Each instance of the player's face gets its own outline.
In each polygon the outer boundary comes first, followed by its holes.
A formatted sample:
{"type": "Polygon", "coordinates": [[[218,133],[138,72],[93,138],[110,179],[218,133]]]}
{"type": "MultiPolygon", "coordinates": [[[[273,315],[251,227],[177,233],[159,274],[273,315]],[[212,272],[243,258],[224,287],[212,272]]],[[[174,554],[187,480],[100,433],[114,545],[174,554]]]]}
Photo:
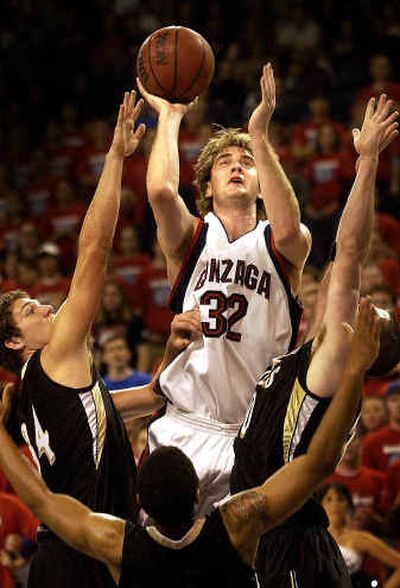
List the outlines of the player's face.
{"type": "Polygon", "coordinates": [[[209,182],[206,195],[213,198],[214,207],[229,202],[237,200],[241,202],[245,199],[250,202],[255,202],[259,194],[259,183],[253,155],[245,149],[237,146],[232,146],[224,149],[217,155],[212,166],[210,182],[209,182]]]}
{"type": "Polygon", "coordinates": [[[21,333],[21,337],[24,347],[33,350],[41,348],[49,342],[52,331],[52,325],[54,317],[53,306],[40,304],[37,300],[29,298],[22,298],[15,301],[13,305],[12,312],[15,324],[21,333]]]}
{"type": "Polygon", "coordinates": [[[321,503],[324,508],[331,523],[339,520],[344,521],[349,513],[349,505],[347,500],[342,494],[338,493],[336,489],[330,488],[327,492],[323,498],[321,503]]]}

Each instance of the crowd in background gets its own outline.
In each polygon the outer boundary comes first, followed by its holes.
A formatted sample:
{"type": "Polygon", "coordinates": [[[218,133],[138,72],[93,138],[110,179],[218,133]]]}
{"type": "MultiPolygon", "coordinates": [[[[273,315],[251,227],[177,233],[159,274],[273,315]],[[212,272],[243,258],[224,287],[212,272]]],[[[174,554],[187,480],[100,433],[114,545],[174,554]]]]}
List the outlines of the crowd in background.
{"type": "MultiPolygon", "coordinates": [[[[216,124],[243,128],[259,98],[259,79],[263,62],[273,62],[278,91],[276,112],[271,125],[271,140],[299,198],[303,220],[313,233],[313,246],[301,288],[304,307],[302,334],[312,314],[320,279],[354,175],[355,160],[351,129],[361,123],[367,98],[385,92],[400,105],[400,2],[356,1],[346,5],[329,1],[264,3],[258,0],[246,0],[234,8],[225,0],[206,2],[139,0],[96,0],[61,2],[7,0],[1,6],[0,29],[0,291],[21,288],[40,301],[58,308],[67,294],[75,262],[78,230],[95,188],[109,144],[117,108],[124,90],[135,85],[135,58],[140,44],[154,29],[172,24],[188,25],[206,36],[216,56],[216,74],[208,93],[186,115],[180,138],[181,178],[180,192],[192,213],[197,209],[192,166],[216,124]]],[[[97,361],[111,389],[145,383],[162,355],[172,315],[167,306],[169,291],[164,259],[155,239],[155,227],[146,198],[146,163],[157,123],[154,114],[148,109],[141,115],[148,129],[137,153],[125,163],[122,204],[108,279],[104,287],[93,335],[97,361]]],[[[351,524],[372,530],[393,544],[400,536],[400,369],[383,380],[366,380],[360,430],[337,470],[337,479],[350,487],[355,505],[351,524]]],[[[369,257],[362,274],[362,294],[369,294],[377,305],[400,314],[400,138],[384,152],[379,167],[376,197],[376,224],[369,257]]],[[[23,584],[23,573],[33,545],[35,522],[11,494],[7,481],[0,478],[0,564],[14,571],[23,584]]],[[[143,426],[133,425],[131,433],[136,456],[143,444],[143,426]]],[[[0,585],[5,588],[14,584],[3,566],[0,570],[0,585]]],[[[383,576],[372,564],[373,575],[383,576]]],[[[5,370],[1,379],[13,378],[5,370]]]]}

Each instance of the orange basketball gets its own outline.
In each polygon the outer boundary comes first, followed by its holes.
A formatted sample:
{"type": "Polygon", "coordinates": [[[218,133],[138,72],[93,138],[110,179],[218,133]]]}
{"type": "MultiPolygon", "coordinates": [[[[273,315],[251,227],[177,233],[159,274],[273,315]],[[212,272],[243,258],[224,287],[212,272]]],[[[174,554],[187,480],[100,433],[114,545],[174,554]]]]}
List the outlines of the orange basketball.
{"type": "Polygon", "coordinates": [[[136,65],[138,77],[146,90],[150,93],[164,98],[173,103],[188,103],[207,89],[213,77],[215,65],[214,55],[210,46],[200,34],[186,27],[170,26],[155,31],[144,41],[139,51],[136,65]]]}

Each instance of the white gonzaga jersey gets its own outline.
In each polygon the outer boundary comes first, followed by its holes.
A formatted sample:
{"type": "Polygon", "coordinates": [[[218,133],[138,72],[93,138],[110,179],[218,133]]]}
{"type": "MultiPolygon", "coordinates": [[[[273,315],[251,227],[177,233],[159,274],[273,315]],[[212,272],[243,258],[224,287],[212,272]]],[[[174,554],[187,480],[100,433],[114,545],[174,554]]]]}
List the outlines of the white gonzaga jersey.
{"type": "Polygon", "coordinates": [[[204,221],[200,221],[171,294],[171,308],[177,313],[200,307],[203,337],[189,345],[161,375],[159,384],[162,392],[178,409],[195,414],[202,418],[222,423],[239,424],[243,419],[258,379],[271,362],[272,358],[283,354],[293,347],[296,341],[302,307],[292,295],[284,261],[275,248],[269,222],[260,220],[253,230],[230,243],[221,221],[212,213],[208,213],[204,221]]]}

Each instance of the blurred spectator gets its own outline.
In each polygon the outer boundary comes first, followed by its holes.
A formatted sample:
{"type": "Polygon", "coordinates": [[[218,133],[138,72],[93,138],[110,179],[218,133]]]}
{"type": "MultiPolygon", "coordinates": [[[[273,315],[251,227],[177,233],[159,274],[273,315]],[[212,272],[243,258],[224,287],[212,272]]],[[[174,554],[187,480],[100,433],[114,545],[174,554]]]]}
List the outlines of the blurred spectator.
{"type": "Polygon", "coordinates": [[[316,48],[319,42],[320,34],[320,29],[317,23],[307,15],[305,7],[301,3],[297,2],[295,6],[289,10],[284,19],[280,20],[277,24],[275,31],[275,42],[278,47],[282,49],[288,49],[300,51],[304,51],[316,48]]]}
{"type": "Polygon", "coordinates": [[[3,548],[0,552],[0,564],[10,571],[14,580],[19,588],[28,588],[28,580],[31,557],[36,549],[36,543],[28,537],[23,537],[17,534],[8,534],[5,539],[3,548]]]}
{"type": "Polygon", "coordinates": [[[380,471],[385,472],[388,466],[400,458],[400,384],[390,386],[387,392],[387,404],[389,419],[389,424],[377,431],[367,435],[364,440],[363,465],[370,468],[380,471]]]}
{"type": "Polygon", "coordinates": [[[99,309],[94,327],[94,335],[95,341],[98,347],[102,348],[105,342],[111,337],[121,337],[125,338],[133,355],[132,361],[140,372],[145,372],[148,370],[144,366],[147,362],[142,336],[143,323],[140,317],[136,315],[131,307],[120,283],[115,279],[110,278],[106,282],[103,288],[99,309]]]}
{"type": "Polygon", "coordinates": [[[89,121],[85,128],[88,144],[82,148],[79,154],[79,163],[76,168],[76,177],[79,183],[87,188],[91,188],[95,186],[99,178],[104,162],[105,157],[110,143],[110,128],[106,120],[100,119],[89,121]]]}
{"type": "Polygon", "coordinates": [[[337,483],[325,485],[321,492],[320,501],[329,518],[329,530],[336,541],[347,565],[353,586],[380,586],[379,582],[373,577],[368,577],[364,569],[364,561],[367,556],[372,557],[382,563],[396,569],[391,578],[394,587],[400,580],[400,554],[393,549],[389,548],[385,543],[370,533],[352,529],[350,525],[350,517],[352,513],[353,505],[351,495],[347,487],[337,483]]]}
{"type": "Polygon", "coordinates": [[[62,179],[55,185],[54,200],[54,204],[49,211],[48,222],[49,240],[59,242],[65,239],[72,239],[76,241],[86,209],[86,205],[79,201],[76,196],[76,190],[70,180],[62,179]]]}
{"type": "Polygon", "coordinates": [[[164,347],[170,332],[170,325],[174,314],[168,309],[168,302],[171,291],[168,280],[165,258],[157,241],[154,241],[154,254],[151,265],[141,274],[139,278],[141,285],[142,307],[143,319],[145,331],[145,338],[147,342],[147,358],[144,371],[151,372],[156,362],[162,358],[164,351],[164,347]]]}
{"type": "Polygon", "coordinates": [[[140,286],[138,282],[139,275],[150,265],[151,260],[149,256],[141,252],[138,234],[136,227],[131,224],[121,228],[119,235],[116,241],[114,255],[113,253],[112,264],[113,274],[124,283],[127,292],[131,303],[134,309],[138,310],[141,302],[141,295],[140,286]]]}
{"type": "Polygon", "coordinates": [[[54,192],[55,180],[50,172],[48,159],[42,150],[38,149],[32,153],[29,163],[29,174],[28,181],[25,192],[30,216],[38,218],[46,214],[50,205],[51,199],[54,192]]]}
{"type": "MultiPolygon", "coordinates": [[[[36,529],[39,523],[17,496],[4,493],[0,493],[0,584],[1,588],[14,588],[15,585],[12,574],[9,569],[12,565],[13,558],[6,550],[6,538],[11,534],[16,534],[23,538],[29,538],[33,541],[35,539],[36,529]]],[[[14,554],[18,557],[20,553],[14,554]]]]}
{"type": "Polygon", "coordinates": [[[370,59],[369,70],[371,81],[370,85],[361,89],[357,94],[358,99],[365,102],[372,96],[378,96],[382,93],[386,93],[391,98],[398,102],[397,109],[400,104],[400,84],[392,81],[393,77],[393,67],[389,56],[381,53],[377,53],[370,59]]]}
{"type": "Polygon", "coordinates": [[[40,243],[41,236],[36,225],[30,222],[24,222],[20,227],[19,233],[18,246],[18,254],[19,258],[24,260],[28,262],[34,263],[37,256],[40,243]]]}
{"type": "MultiPolygon", "coordinates": [[[[382,508],[387,511],[395,506],[400,508],[400,459],[389,466],[386,473],[382,501],[382,508]]],[[[397,537],[400,537],[400,526],[397,530],[397,537]]]]}
{"type": "Polygon", "coordinates": [[[59,247],[54,243],[50,242],[46,242],[39,248],[38,253],[37,265],[38,269],[39,277],[32,289],[33,296],[43,303],[52,304],[57,310],[68,294],[70,283],[70,279],[63,276],[61,270],[61,252],[59,247]]]}
{"type": "Polygon", "coordinates": [[[316,95],[308,101],[309,114],[309,118],[303,123],[295,125],[293,131],[293,155],[298,163],[303,163],[316,154],[318,139],[318,130],[323,127],[333,127],[339,144],[343,142],[345,135],[345,130],[342,124],[332,119],[330,115],[330,101],[326,96],[320,95],[316,95]]]}
{"type": "Polygon", "coordinates": [[[338,208],[340,201],[344,195],[344,176],[343,172],[344,162],[344,154],[340,147],[339,137],[334,127],[330,125],[324,125],[318,129],[315,154],[306,164],[305,173],[306,177],[310,183],[310,194],[306,209],[309,216],[315,211],[325,216],[330,214],[338,208]]]}
{"type": "Polygon", "coordinates": [[[124,337],[113,336],[106,340],[102,346],[102,359],[106,369],[103,379],[107,387],[111,391],[125,389],[144,385],[149,383],[151,379],[150,374],[139,372],[133,369],[131,364],[132,354],[124,337]]]}
{"type": "Polygon", "coordinates": [[[38,279],[38,272],[37,268],[36,263],[24,260],[19,260],[17,267],[17,284],[19,288],[27,292],[32,296],[32,292],[34,292],[34,288],[36,283],[38,279]]]}
{"type": "Polygon", "coordinates": [[[388,416],[386,404],[386,400],[380,396],[375,396],[371,395],[363,399],[361,409],[361,414],[360,421],[361,429],[364,435],[380,430],[388,423],[388,416]]]}
{"type": "Polygon", "coordinates": [[[146,194],[146,171],[148,158],[154,137],[155,131],[148,128],[148,123],[146,123],[146,133],[139,144],[138,148],[133,155],[125,161],[123,175],[123,187],[119,225],[130,224],[134,223],[138,228],[143,223],[147,199],[146,194]]]}
{"type": "Polygon", "coordinates": [[[381,498],[385,477],[383,473],[373,470],[361,465],[361,457],[363,446],[363,440],[360,431],[357,431],[354,437],[348,445],[344,454],[333,475],[328,478],[327,483],[336,482],[340,483],[346,486],[351,493],[355,509],[353,512],[353,516],[357,521],[358,528],[374,530],[381,521],[379,513],[381,504],[381,498]]]}

